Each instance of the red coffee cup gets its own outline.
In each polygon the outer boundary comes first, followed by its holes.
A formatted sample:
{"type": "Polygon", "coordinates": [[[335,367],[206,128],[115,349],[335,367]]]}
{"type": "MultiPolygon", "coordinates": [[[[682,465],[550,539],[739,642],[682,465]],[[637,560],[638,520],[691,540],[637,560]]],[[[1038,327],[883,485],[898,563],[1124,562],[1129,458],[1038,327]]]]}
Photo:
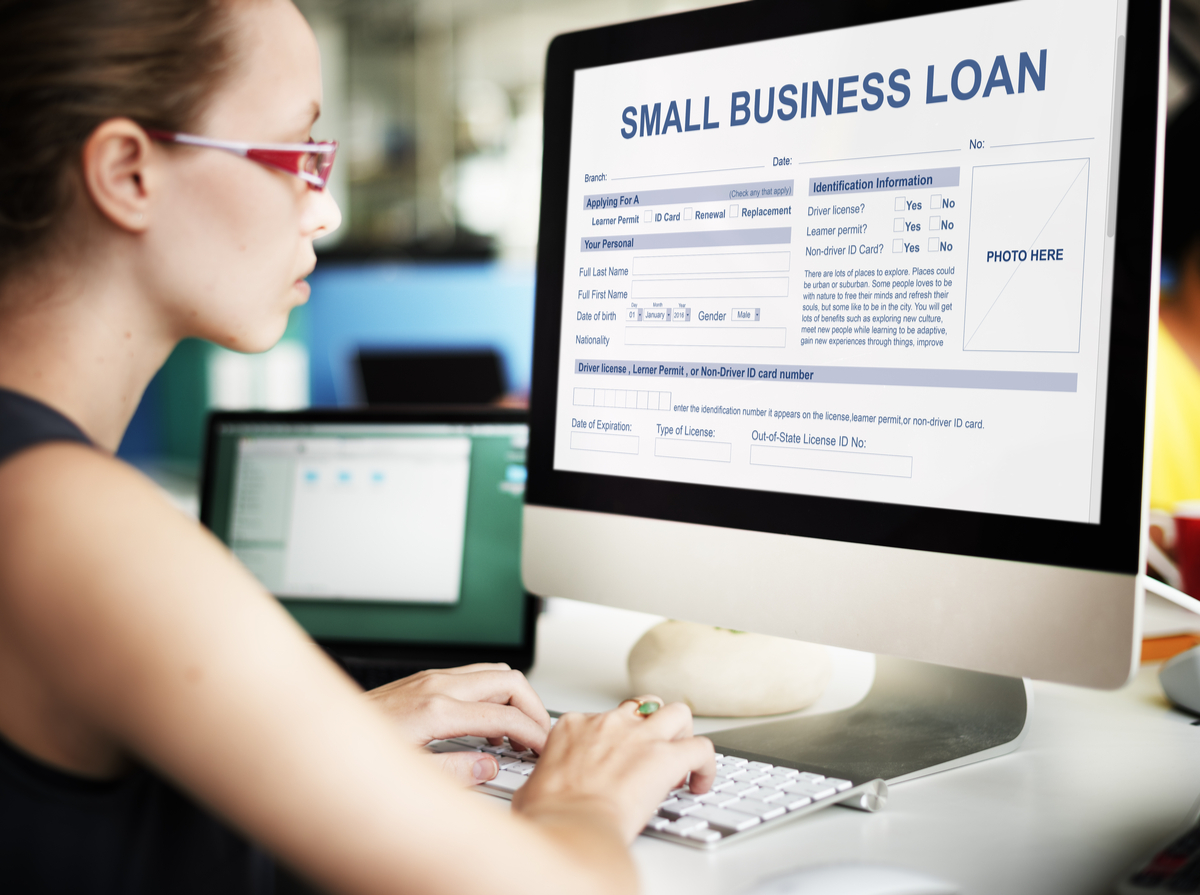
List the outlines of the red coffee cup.
{"type": "MultiPolygon", "coordinates": [[[[1156,510],[1151,512],[1150,524],[1159,526],[1163,532],[1164,547],[1174,553],[1174,568],[1159,569],[1170,583],[1192,596],[1200,597],[1200,501],[1185,501],[1177,504],[1172,515],[1156,510]],[[1177,578],[1180,584],[1176,585],[1171,578],[1177,578]]],[[[1165,558],[1156,558],[1153,564],[1157,567],[1165,562],[1165,558]]]]}

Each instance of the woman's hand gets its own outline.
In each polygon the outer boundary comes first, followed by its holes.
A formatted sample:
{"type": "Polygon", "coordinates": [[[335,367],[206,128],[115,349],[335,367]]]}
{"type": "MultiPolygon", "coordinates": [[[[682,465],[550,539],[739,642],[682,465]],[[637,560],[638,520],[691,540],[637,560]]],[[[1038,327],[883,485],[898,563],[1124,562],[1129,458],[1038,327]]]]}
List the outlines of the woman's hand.
{"type": "MultiPolygon", "coordinates": [[[[516,750],[528,748],[540,753],[551,727],[548,713],[522,673],[502,664],[481,663],[457,668],[423,671],[370,691],[367,695],[395,721],[406,738],[419,747],[433,740],[469,735],[485,737],[494,745],[500,745],[506,735],[516,750]]],[[[500,769],[494,757],[473,752],[449,752],[435,757],[447,772],[466,783],[475,784],[492,779],[500,769]]]]}
{"type": "Polygon", "coordinates": [[[692,735],[692,712],[683,703],[668,704],[649,716],[638,714],[640,701],[663,701],[648,695],[637,700],[626,700],[616,710],[596,715],[567,714],[560,717],[528,782],[514,793],[513,809],[535,819],[545,819],[564,810],[600,811],[613,821],[626,843],[633,841],[669,790],[690,780],[691,792],[707,793],[716,774],[712,741],[692,735]]]}

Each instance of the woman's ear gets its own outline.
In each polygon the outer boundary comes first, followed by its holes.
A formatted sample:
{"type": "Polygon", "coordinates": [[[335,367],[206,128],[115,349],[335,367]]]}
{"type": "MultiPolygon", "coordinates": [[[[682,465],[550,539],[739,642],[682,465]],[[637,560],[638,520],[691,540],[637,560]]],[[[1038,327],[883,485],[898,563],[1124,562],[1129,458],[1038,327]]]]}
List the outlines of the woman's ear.
{"type": "Polygon", "coordinates": [[[127,118],[115,118],[104,122],[95,129],[84,144],[82,156],[82,173],[88,194],[101,213],[117,226],[132,233],[143,233],[149,224],[151,179],[150,174],[151,140],[139,125],[127,118]]]}

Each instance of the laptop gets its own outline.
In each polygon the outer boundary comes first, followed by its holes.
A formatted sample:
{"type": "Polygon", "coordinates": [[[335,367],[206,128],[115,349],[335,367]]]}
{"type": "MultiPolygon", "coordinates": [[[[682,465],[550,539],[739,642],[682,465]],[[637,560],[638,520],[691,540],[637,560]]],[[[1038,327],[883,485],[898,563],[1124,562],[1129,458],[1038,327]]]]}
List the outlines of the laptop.
{"type": "Polygon", "coordinates": [[[532,665],[538,601],[522,585],[520,570],[521,531],[528,429],[524,410],[414,407],[364,410],[321,409],[292,412],[216,412],[209,417],[201,489],[201,519],[315,639],[358,683],[369,689],[423,669],[498,661],[523,670],[532,665]]]}

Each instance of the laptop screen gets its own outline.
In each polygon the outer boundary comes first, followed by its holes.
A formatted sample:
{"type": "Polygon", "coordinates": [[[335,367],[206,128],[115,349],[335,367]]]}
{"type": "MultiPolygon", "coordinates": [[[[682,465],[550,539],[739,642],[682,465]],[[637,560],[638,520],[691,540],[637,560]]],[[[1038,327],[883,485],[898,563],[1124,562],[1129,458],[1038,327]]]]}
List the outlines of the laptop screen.
{"type": "Polygon", "coordinates": [[[517,645],[522,642],[526,604],[519,566],[527,426],[512,422],[437,422],[325,421],[279,417],[236,418],[218,420],[203,517],[212,530],[313,637],[320,639],[435,643],[517,645]]]}

